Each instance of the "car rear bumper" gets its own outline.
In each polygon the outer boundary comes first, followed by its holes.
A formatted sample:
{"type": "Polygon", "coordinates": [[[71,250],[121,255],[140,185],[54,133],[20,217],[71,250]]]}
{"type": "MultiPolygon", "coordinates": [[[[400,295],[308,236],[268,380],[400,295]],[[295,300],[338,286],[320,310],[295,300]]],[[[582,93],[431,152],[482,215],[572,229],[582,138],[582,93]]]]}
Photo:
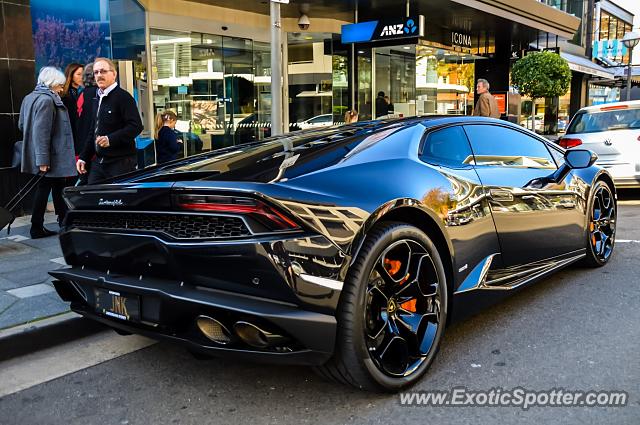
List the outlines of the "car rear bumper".
{"type": "Polygon", "coordinates": [[[599,161],[597,164],[599,165],[610,173],[614,180],[616,187],[640,187],[640,164],[636,164],[623,162],[613,162],[599,161]]]}
{"type": "Polygon", "coordinates": [[[633,188],[640,187],[640,175],[636,176],[630,177],[615,177],[614,175],[614,184],[619,188],[633,188]]]}
{"type": "Polygon", "coordinates": [[[54,285],[60,297],[71,304],[72,310],[86,317],[106,324],[114,328],[155,338],[173,341],[193,350],[216,356],[226,355],[241,358],[276,363],[316,365],[326,362],[333,353],[337,321],[333,315],[304,310],[294,304],[207,288],[182,285],[155,278],[137,278],[75,267],[50,272],[55,279],[54,285]],[[97,308],[95,292],[97,288],[133,296],[139,299],[140,311],[139,318],[132,320],[114,318],[106,315],[97,308]],[[234,324],[239,321],[248,322],[282,338],[277,345],[266,347],[254,347],[249,345],[233,332],[234,324]],[[210,317],[225,325],[232,341],[222,344],[209,340],[198,328],[196,321],[199,316],[210,317]]]}

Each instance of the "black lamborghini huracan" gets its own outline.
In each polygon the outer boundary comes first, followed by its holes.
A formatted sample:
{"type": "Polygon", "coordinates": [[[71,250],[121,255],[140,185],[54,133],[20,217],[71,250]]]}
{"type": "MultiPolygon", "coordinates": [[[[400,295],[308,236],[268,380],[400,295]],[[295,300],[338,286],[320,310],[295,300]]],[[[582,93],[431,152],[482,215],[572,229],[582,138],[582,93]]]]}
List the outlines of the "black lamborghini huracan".
{"type": "Polygon", "coordinates": [[[136,333],[181,343],[194,353],[310,365],[326,377],[364,389],[396,391],[415,382],[425,373],[435,357],[447,323],[453,318],[461,318],[575,261],[591,266],[606,265],[614,250],[616,224],[616,192],[610,174],[593,165],[597,157],[587,150],[565,150],[528,131],[504,121],[472,117],[426,117],[368,122],[294,133],[202,154],[126,175],[101,185],[67,188],[65,198],[70,207],[60,238],[68,268],[51,272],[57,292],[78,313],[104,323],[123,333],[136,333]]]}

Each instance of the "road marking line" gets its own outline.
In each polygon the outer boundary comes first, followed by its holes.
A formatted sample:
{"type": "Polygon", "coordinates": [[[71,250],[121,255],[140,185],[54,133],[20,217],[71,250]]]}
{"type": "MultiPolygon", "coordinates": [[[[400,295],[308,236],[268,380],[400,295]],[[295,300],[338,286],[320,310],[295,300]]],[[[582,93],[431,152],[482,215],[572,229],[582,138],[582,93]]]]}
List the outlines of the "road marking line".
{"type": "Polygon", "coordinates": [[[57,257],[59,258],[50,259],[50,261],[61,265],[65,265],[66,266],[67,264],[64,258],[65,257],[57,257]]]}
{"type": "Polygon", "coordinates": [[[7,290],[6,292],[16,297],[23,299],[54,292],[54,288],[50,285],[42,283],[42,284],[31,285],[29,286],[7,290]]]}
{"type": "Polygon", "coordinates": [[[630,240],[620,239],[616,239],[615,243],[640,243],[640,240],[630,240]]]}
{"type": "Polygon", "coordinates": [[[156,343],[156,341],[141,336],[135,335],[125,337],[117,335],[112,331],[106,331],[61,345],[5,361],[0,363],[0,398],[5,396],[99,364],[139,350],[156,343]]]}

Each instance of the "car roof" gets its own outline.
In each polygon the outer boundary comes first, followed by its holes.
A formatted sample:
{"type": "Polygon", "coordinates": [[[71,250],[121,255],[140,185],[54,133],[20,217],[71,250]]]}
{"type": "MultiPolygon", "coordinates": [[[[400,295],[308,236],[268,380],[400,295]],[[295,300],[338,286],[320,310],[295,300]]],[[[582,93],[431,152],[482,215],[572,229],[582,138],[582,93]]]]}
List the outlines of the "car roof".
{"type": "Polygon", "coordinates": [[[621,108],[626,107],[632,109],[640,108],[640,100],[633,100],[631,101],[615,102],[584,107],[577,112],[585,112],[589,113],[594,112],[598,112],[610,110],[615,110],[617,106],[621,108]]]}

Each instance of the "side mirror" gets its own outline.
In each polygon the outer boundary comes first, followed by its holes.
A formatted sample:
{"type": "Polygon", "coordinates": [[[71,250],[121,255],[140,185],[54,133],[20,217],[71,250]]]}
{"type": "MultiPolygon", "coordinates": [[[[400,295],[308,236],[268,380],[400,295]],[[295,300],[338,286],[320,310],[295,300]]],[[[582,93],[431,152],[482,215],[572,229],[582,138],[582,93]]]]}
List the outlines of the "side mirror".
{"type": "Polygon", "coordinates": [[[584,149],[573,149],[565,151],[565,161],[570,168],[575,169],[580,169],[587,168],[591,166],[595,163],[598,158],[597,154],[591,151],[584,149]]]}

